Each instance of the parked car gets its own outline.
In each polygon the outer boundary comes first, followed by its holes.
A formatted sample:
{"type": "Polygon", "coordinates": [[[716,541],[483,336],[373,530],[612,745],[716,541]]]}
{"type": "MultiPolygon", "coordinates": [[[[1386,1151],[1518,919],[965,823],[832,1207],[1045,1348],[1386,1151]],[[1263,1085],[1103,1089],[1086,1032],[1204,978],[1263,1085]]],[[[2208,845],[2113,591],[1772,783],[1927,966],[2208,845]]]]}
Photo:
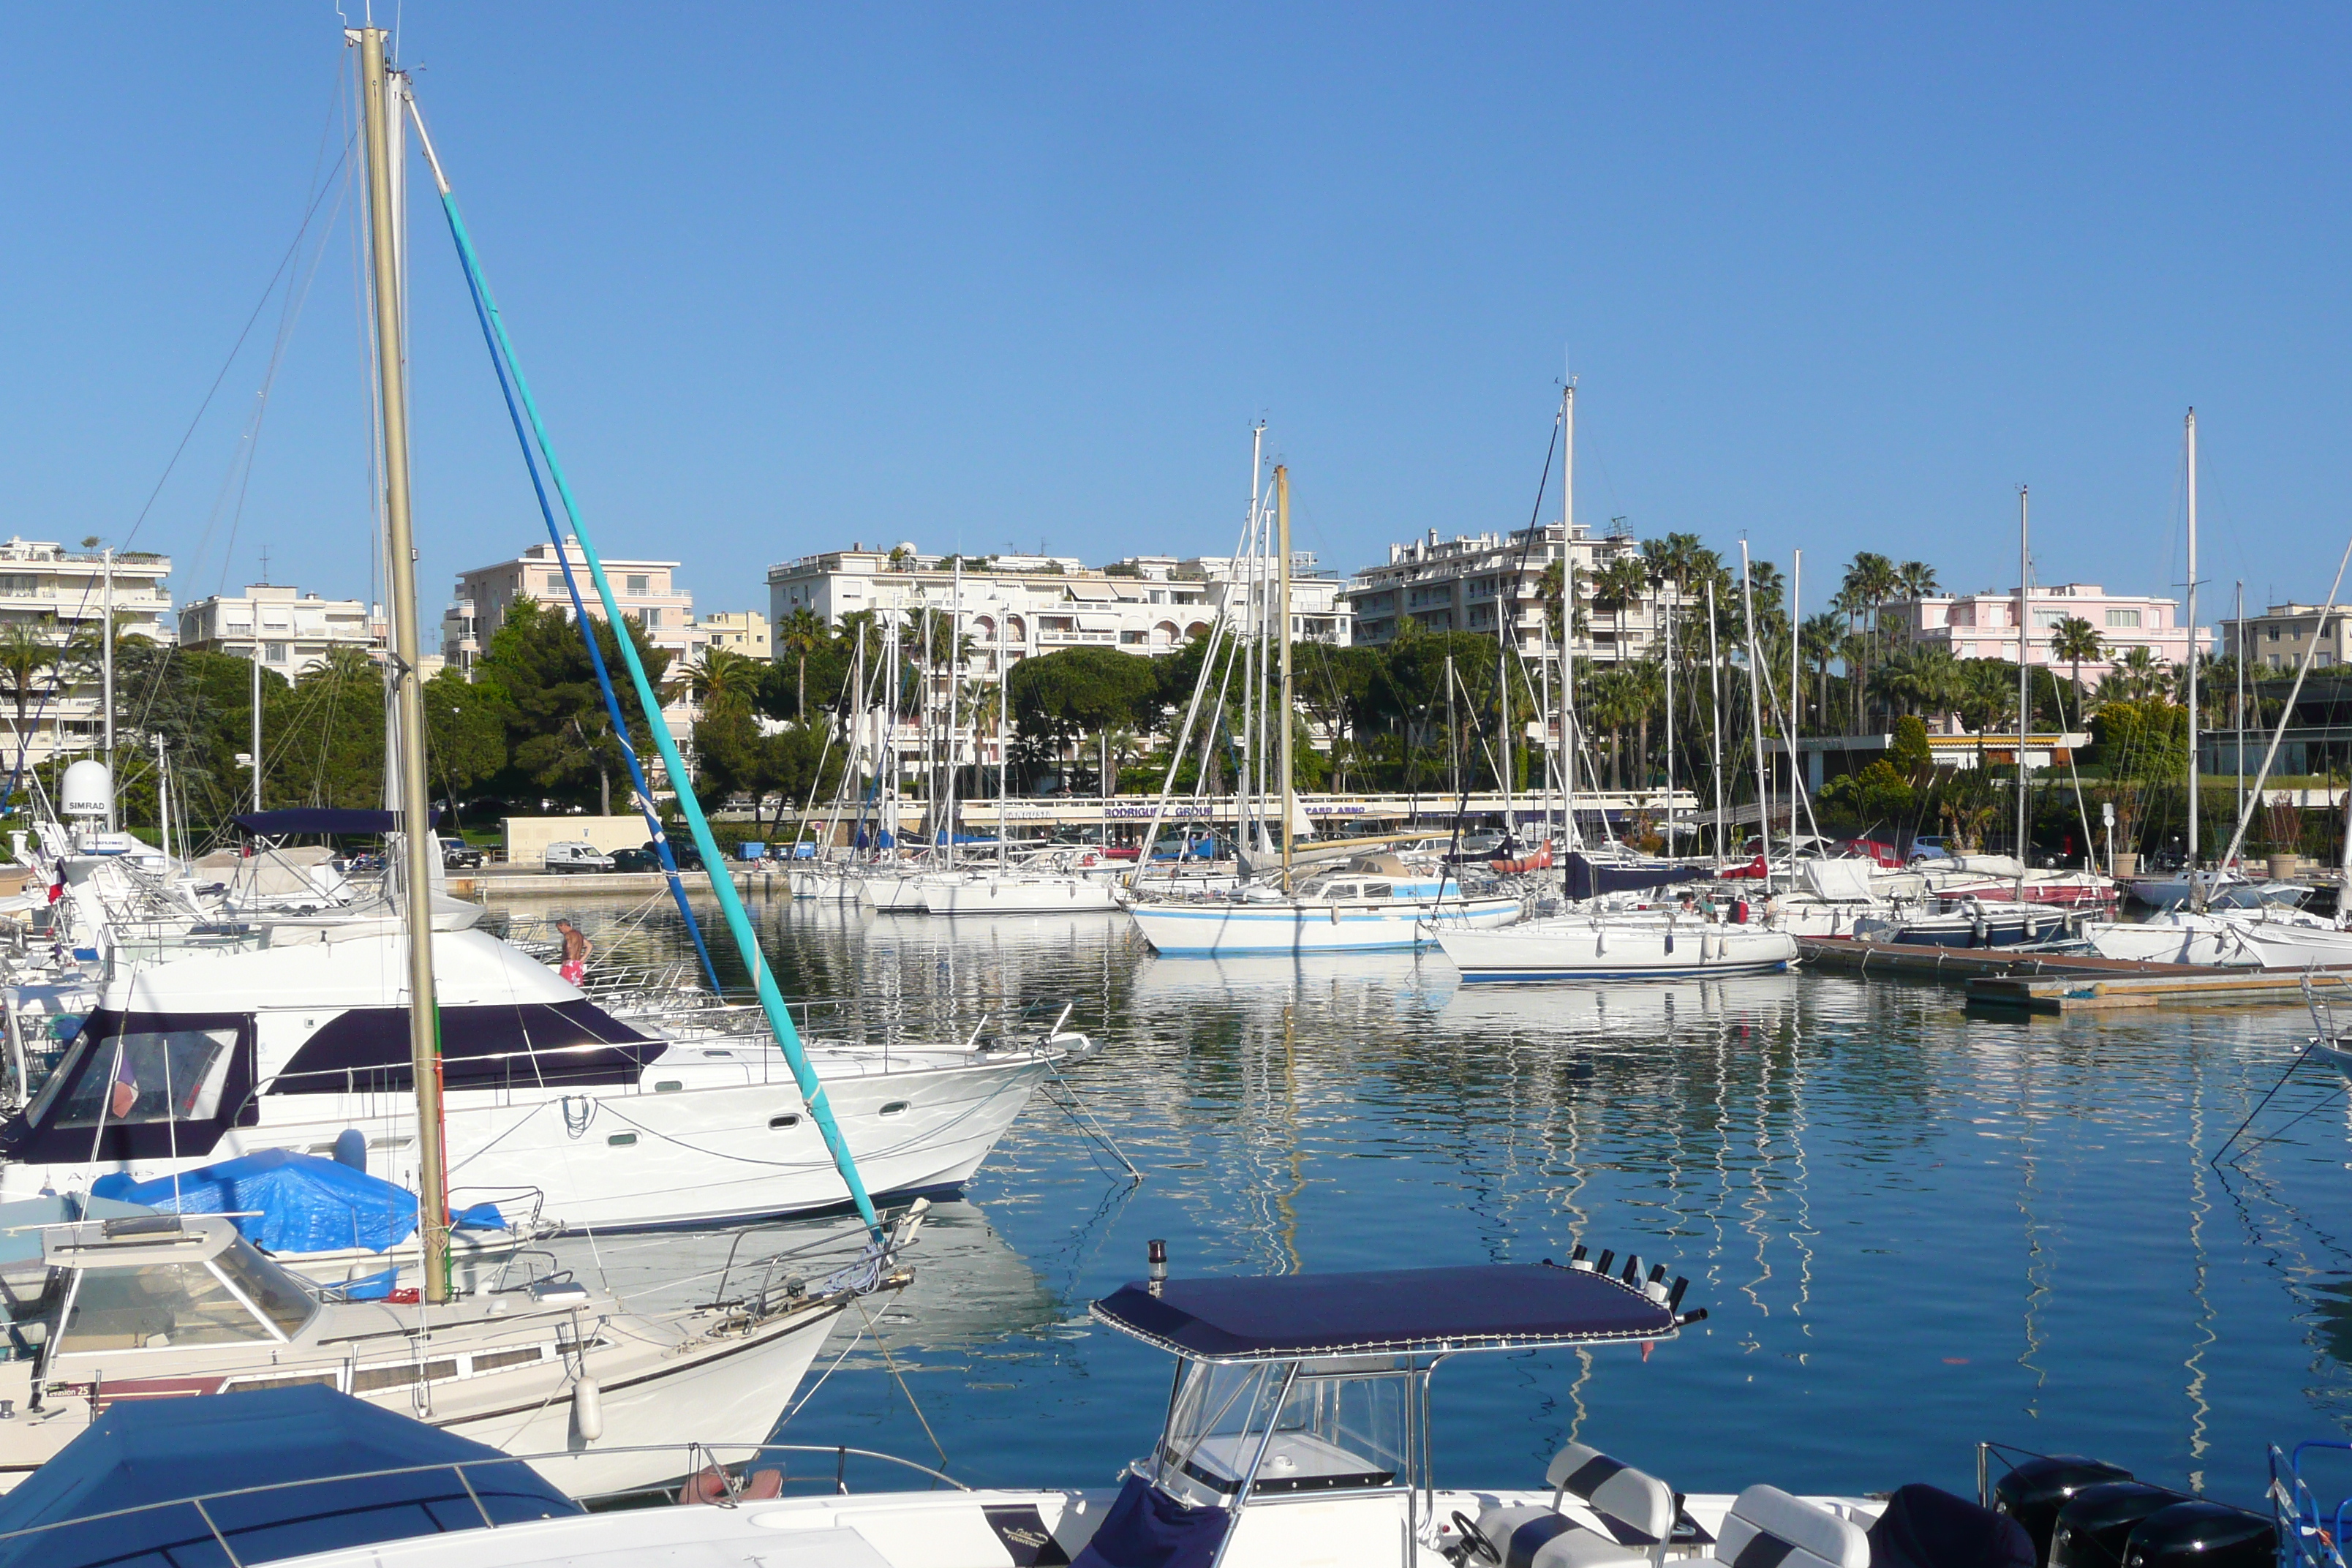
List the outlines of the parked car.
{"type": "Polygon", "coordinates": [[[612,858],[584,840],[559,840],[549,845],[545,852],[544,866],[549,873],[603,872],[614,869],[612,858]]]}
{"type": "Polygon", "coordinates": [[[458,839],[443,837],[439,840],[444,868],[451,870],[481,868],[486,858],[481,850],[458,839]]]}
{"type": "Polygon", "coordinates": [[[1915,862],[1926,859],[1947,858],[1951,855],[1949,841],[1946,837],[1937,835],[1921,835],[1913,839],[1908,858],[1915,862]]]}
{"type": "Polygon", "coordinates": [[[617,872],[660,872],[663,868],[659,855],[651,849],[625,847],[614,851],[609,858],[611,869],[617,872]]]}
{"type": "MultiPolygon", "coordinates": [[[[667,840],[672,858],[680,871],[698,870],[702,868],[703,862],[698,849],[692,842],[672,837],[667,840]]],[[[650,840],[642,847],[643,851],[653,858],[656,868],[659,868],[659,853],[650,840]]]]}

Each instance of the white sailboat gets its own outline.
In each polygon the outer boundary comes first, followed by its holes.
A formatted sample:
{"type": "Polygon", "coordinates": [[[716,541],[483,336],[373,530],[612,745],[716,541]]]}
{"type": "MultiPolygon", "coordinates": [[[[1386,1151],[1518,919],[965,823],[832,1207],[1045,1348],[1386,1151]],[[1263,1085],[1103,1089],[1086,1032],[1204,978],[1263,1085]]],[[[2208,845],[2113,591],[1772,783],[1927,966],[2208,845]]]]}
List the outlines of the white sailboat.
{"type": "MultiPolygon", "coordinates": [[[[1234,884],[1182,893],[1171,881],[1146,889],[1139,878],[1122,890],[1129,917],[1154,951],[1166,955],[1215,955],[1409,949],[1428,944],[1441,929],[1500,925],[1521,917],[1526,908],[1517,894],[1477,894],[1465,890],[1451,867],[1412,867],[1391,856],[1363,857],[1302,880],[1296,879],[1297,813],[1293,763],[1295,699],[1291,623],[1289,495],[1286,466],[1274,468],[1276,592],[1264,621],[1273,628],[1279,662],[1278,697],[1263,707],[1263,721],[1276,730],[1280,875],[1271,885],[1239,878],[1234,884]]],[[[1254,505],[1250,539],[1255,542],[1265,521],[1254,505]]],[[[1213,658],[1203,661],[1201,687],[1207,686],[1213,658]]],[[[1235,639],[1237,658],[1253,651],[1235,639]]],[[[1157,840],[1157,816],[1146,845],[1157,840]]]]}

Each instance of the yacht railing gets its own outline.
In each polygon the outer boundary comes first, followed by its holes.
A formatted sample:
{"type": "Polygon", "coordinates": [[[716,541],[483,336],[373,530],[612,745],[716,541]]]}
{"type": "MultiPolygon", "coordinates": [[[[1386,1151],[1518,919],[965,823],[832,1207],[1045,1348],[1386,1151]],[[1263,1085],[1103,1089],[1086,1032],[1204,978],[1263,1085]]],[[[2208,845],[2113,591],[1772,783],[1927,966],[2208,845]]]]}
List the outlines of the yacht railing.
{"type": "MultiPolygon", "coordinates": [[[[901,1457],[843,1445],[691,1443],[610,1447],[388,1468],[218,1490],[105,1511],[0,1533],[0,1547],[83,1527],[118,1526],[124,1521],[180,1509],[191,1510],[203,1529],[194,1539],[209,1538],[233,1565],[241,1562],[229,1538],[247,1531],[278,1528],[282,1520],[222,1522],[214,1516],[220,1505],[236,1500],[406,1476],[448,1475],[457,1484],[450,1497],[464,1496],[486,1529],[502,1528],[484,1499],[498,1502],[514,1497],[488,1480],[477,1485],[478,1472],[512,1466],[556,1468],[565,1461],[599,1460],[620,1455],[677,1453],[682,1461],[679,1475],[690,1490],[711,1479],[720,1490],[705,1501],[725,1509],[782,1494],[782,1486],[830,1483],[829,1495],[853,1495],[845,1475],[852,1458],[893,1465],[958,1490],[972,1489],[951,1477],[901,1457]],[[752,1471],[763,1457],[773,1454],[828,1455],[833,1457],[832,1476],[795,1477],[781,1466],[770,1472],[752,1471]],[[777,1475],[779,1491],[755,1499],[746,1496],[759,1472],[777,1475]]],[[[397,1495],[351,1509],[353,1513],[414,1507],[430,1500],[397,1495]]],[[[635,1497],[668,1489],[656,1486],[604,1494],[615,1498],[635,1497]]],[[[551,1517],[542,1513],[507,1521],[507,1526],[551,1517]]]]}
{"type": "Polygon", "coordinates": [[[2302,1475],[2304,1455],[2314,1450],[2352,1453],[2352,1442],[2313,1440],[2297,1444],[2291,1454],[2283,1454],[2275,1445],[2269,1447],[2270,1481],[2267,1495],[2278,1533],[2280,1562],[2288,1568],[2347,1568],[2342,1546],[2347,1516],[2352,1516],[2352,1498],[2344,1499],[2326,1512],[2302,1475]]]}

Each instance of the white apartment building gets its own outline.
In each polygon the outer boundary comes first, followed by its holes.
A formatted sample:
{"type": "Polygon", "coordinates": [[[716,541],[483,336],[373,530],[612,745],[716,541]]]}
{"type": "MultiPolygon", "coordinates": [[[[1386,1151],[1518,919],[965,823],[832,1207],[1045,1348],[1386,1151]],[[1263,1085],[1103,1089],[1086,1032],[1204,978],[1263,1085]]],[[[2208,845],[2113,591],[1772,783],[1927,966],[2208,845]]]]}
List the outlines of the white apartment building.
{"type": "MultiPolygon", "coordinates": [[[[1244,586],[1234,562],[1223,557],[1133,556],[1097,570],[1075,558],[1022,554],[964,558],[959,581],[958,557],[922,554],[911,544],[875,550],[855,542],[850,549],[806,556],[769,568],[770,621],[776,628],[803,610],[835,626],[847,615],[873,611],[879,623],[905,625],[925,610],[944,616],[961,607],[961,624],[973,648],[965,670],[966,689],[993,686],[1021,659],[1076,647],[1095,647],[1154,657],[1173,654],[1210,628],[1225,599],[1244,586]]],[[[1317,571],[1312,554],[1293,552],[1292,622],[1296,638],[1345,645],[1351,619],[1340,596],[1343,584],[1317,571]]],[[[982,763],[995,762],[995,738],[985,734],[975,741],[982,763]]],[[[941,674],[935,700],[943,705],[949,682],[941,674]]]]}
{"type": "MultiPolygon", "coordinates": [[[[458,574],[456,597],[443,619],[443,655],[447,665],[472,679],[475,665],[515,603],[526,599],[558,607],[568,619],[572,611],[564,572],[567,558],[589,614],[602,620],[602,605],[587,570],[585,555],[575,540],[567,541],[562,559],[550,543],[536,542],[513,558],[458,574]]],[[[639,621],[652,645],[671,652],[673,668],[694,659],[706,641],[695,631],[692,594],[676,584],[677,561],[604,559],[604,569],[623,615],[639,621]]],[[[699,713],[695,704],[682,696],[663,710],[672,735],[683,744],[699,713]]],[[[649,772],[656,759],[646,758],[649,772]]]]}
{"type": "Polygon", "coordinates": [[[2328,612],[2324,605],[2290,603],[2268,606],[2263,615],[2221,621],[2221,651],[2234,658],[2242,652],[2248,669],[2289,675],[2297,668],[2315,632],[2321,636],[2320,647],[2313,656],[2313,668],[2321,668],[2352,664],[2352,626],[2345,609],[2328,612]],[[2324,631],[2320,628],[2323,614],[2326,616],[2324,631]]]}
{"type": "MultiPolygon", "coordinates": [[[[1591,605],[1595,572],[1622,557],[1638,557],[1641,546],[1630,536],[1592,536],[1588,529],[1554,522],[1499,534],[1488,532],[1442,541],[1434,528],[1421,541],[1390,545],[1388,562],[1357,571],[1340,595],[1352,611],[1354,641],[1371,647],[1391,642],[1408,620],[1429,631],[1496,635],[1499,600],[1511,597],[1514,637],[1524,658],[1545,652],[1547,624],[1540,581],[1552,563],[1565,561],[1573,567],[1586,628],[1573,642],[1573,653],[1602,662],[1652,656],[1665,632],[1656,589],[1620,610],[1591,605]]],[[[1678,610],[1677,627],[1690,625],[1678,610]]]]}
{"type": "MultiPolygon", "coordinates": [[[[2032,622],[2026,628],[2026,662],[2072,670],[2071,661],[2052,655],[2053,628],[2071,617],[2084,620],[2101,636],[2102,658],[2080,666],[2085,687],[2096,685],[2133,647],[2147,647],[2163,665],[2177,666],[2189,656],[2192,642],[2190,628],[2180,623],[2178,600],[2143,595],[2112,595],[2097,584],[2070,584],[2032,589],[2027,602],[2032,622]]],[[[2018,660],[2020,595],[2012,590],[1891,602],[1878,607],[1879,626],[1904,647],[1946,647],[1956,658],[2018,660]]],[[[2193,640],[2200,650],[2211,647],[2211,634],[2200,630],[2193,640]]]]}
{"type": "MultiPolygon", "coordinates": [[[[12,537],[0,544],[0,625],[32,626],[47,640],[62,647],[79,634],[94,643],[100,636],[107,605],[112,604],[118,637],[142,637],[168,646],[174,641],[176,623],[166,582],[171,567],[170,557],[145,552],[105,552],[12,537]]],[[[6,766],[14,768],[20,754],[30,763],[95,748],[103,731],[101,685],[94,660],[77,660],[71,666],[49,666],[21,694],[26,700],[25,734],[16,733],[16,691],[0,689],[0,721],[8,730],[6,766]]]]}
{"type": "Polygon", "coordinates": [[[290,680],[325,663],[332,647],[351,647],[373,653],[387,645],[388,626],[379,606],[354,600],[330,601],[290,586],[255,584],[237,595],[214,595],[182,607],[179,617],[180,646],[253,658],[257,646],[263,667],[290,680]]]}

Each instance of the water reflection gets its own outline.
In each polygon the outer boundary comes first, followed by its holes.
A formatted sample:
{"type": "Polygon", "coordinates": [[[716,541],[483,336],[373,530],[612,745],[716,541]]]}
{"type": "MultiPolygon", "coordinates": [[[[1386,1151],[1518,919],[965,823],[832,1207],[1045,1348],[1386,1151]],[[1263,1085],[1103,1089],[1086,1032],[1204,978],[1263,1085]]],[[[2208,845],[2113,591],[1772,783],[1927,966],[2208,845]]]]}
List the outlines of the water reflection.
{"type": "MultiPolygon", "coordinates": [[[[1179,963],[1152,958],[1118,914],[950,922],[776,902],[757,912],[787,992],[828,997],[840,1029],[862,1038],[968,1032],[987,1010],[1064,1005],[1105,1045],[1072,1079],[1114,1140],[1150,1173],[1131,1193],[1056,1107],[1036,1102],[974,1183],[971,1195],[1003,1251],[980,1250],[965,1284],[934,1258],[926,1300],[881,1330],[929,1426],[968,1479],[1099,1483],[1149,1440],[1167,1389],[1163,1361],[1084,1323],[1085,1302],[1139,1272],[1145,1237],[1168,1237],[1180,1271],[1234,1272],[1559,1258],[1579,1240],[1668,1264],[1713,1318],[1656,1352],[1462,1359],[1438,1377],[1439,1468],[1459,1481],[1532,1485],[1559,1443],[1574,1433],[1690,1489],[1729,1489],[1759,1479],[1801,1489],[1872,1489],[1918,1478],[1965,1489],[1978,1437],[2101,1454],[2151,1478],[2248,1501],[2259,1495],[2262,1445],[2346,1427],[2352,1269],[2335,1221],[2345,1211],[2347,1119],[2341,1081],[2297,1078],[2219,1172],[2205,1163],[2301,1045],[2299,1015],[2273,1009],[2033,1019],[1969,1016],[1952,991],[1811,973],[1584,988],[1463,987],[1440,954],[1179,963]]],[[[797,1432],[922,1455],[930,1446],[889,1373],[851,1363],[795,1420],[797,1432]]]]}

